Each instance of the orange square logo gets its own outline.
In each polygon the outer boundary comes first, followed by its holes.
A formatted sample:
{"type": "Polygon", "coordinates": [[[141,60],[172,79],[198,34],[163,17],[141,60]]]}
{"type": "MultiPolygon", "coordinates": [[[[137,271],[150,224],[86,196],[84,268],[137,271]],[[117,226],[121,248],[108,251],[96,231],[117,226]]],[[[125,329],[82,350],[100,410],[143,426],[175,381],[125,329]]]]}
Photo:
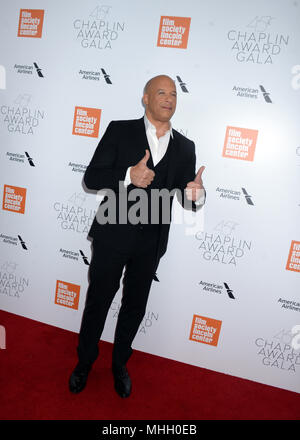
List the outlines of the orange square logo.
{"type": "Polygon", "coordinates": [[[167,47],[185,49],[187,48],[190,26],[191,18],[185,17],[161,16],[160,22],[157,42],[157,46],[162,47],[167,47]]]}
{"type": "Polygon", "coordinates": [[[42,38],[42,32],[44,16],[44,10],[32,9],[21,9],[20,11],[18,31],[18,37],[42,38]]]}
{"type": "Polygon", "coordinates": [[[223,152],[222,156],[235,159],[250,161],[254,161],[254,156],[258,134],[258,130],[249,129],[243,128],[232,127],[228,126],[226,130],[225,140],[224,145],[223,152]]]}
{"type": "Polygon", "coordinates": [[[300,272],[300,242],[298,241],[292,241],[291,244],[287,262],[286,266],[286,270],[292,270],[290,271],[300,272]]]}
{"type": "Polygon", "coordinates": [[[77,310],[78,310],[79,297],[80,293],[80,286],[68,282],[57,280],[56,286],[55,303],[56,304],[71,308],[77,310]]]}
{"type": "Polygon", "coordinates": [[[200,315],[194,315],[189,338],[192,341],[198,342],[214,346],[217,346],[220,332],[221,328],[222,321],[216,320],[211,318],[199,316],[200,315]]]}
{"type": "Polygon", "coordinates": [[[101,113],[101,109],[90,108],[80,107],[75,107],[72,135],[76,135],[92,137],[98,137],[99,131],[101,113]]]}
{"type": "Polygon", "coordinates": [[[17,187],[9,185],[4,185],[2,209],[22,214],[24,214],[25,210],[26,194],[26,188],[17,187]]]}

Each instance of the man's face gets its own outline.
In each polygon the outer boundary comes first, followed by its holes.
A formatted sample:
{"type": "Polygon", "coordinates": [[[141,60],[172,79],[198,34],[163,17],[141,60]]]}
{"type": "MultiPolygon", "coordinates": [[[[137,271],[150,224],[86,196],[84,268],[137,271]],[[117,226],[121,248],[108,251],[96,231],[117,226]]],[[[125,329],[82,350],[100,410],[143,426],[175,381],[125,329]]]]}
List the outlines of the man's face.
{"type": "Polygon", "coordinates": [[[161,76],[163,77],[158,77],[153,80],[143,98],[146,107],[146,111],[153,121],[168,122],[172,117],[175,111],[176,107],[177,98],[176,87],[174,81],[167,77],[161,76]]]}

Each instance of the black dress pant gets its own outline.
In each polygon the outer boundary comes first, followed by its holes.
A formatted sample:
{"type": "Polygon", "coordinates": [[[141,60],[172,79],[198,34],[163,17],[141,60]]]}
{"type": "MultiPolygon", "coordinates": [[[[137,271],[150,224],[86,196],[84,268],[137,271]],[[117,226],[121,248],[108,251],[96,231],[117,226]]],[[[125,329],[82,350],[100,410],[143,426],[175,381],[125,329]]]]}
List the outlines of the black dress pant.
{"type": "Polygon", "coordinates": [[[114,297],[120,286],[120,282],[124,268],[123,289],[122,302],[118,317],[115,333],[112,363],[116,367],[125,365],[132,353],[131,345],[145,313],[149,292],[156,269],[157,257],[157,248],[159,233],[159,225],[146,225],[142,226],[136,225],[131,231],[130,244],[125,250],[109,244],[106,240],[93,240],[93,253],[90,268],[90,281],[79,336],[79,343],[77,348],[79,363],[83,366],[90,367],[98,356],[99,350],[98,344],[104,327],[107,315],[114,297]]]}

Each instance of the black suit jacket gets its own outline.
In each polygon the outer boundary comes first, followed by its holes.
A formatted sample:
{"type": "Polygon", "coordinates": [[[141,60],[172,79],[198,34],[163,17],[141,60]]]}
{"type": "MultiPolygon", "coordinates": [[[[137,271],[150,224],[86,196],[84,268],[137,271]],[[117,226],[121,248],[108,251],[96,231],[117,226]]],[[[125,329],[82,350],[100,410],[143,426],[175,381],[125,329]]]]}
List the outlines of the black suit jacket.
{"type": "MultiPolygon", "coordinates": [[[[84,181],[87,187],[94,190],[111,189],[118,195],[119,191],[119,181],[124,181],[128,167],[136,165],[144,157],[146,148],[150,151],[145,129],[144,118],[133,120],[113,121],[108,125],[107,129],[99,143],[84,176],[84,181]]],[[[173,129],[173,139],[170,138],[169,151],[168,171],[166,183],[166,188],[170,191],[177,188],[181,195],[178,200],[182,200],[187,183],[195,179],[195,166],[196,160],[194,143],[173,129]]],[[[137,226],[121,224],[98,224],[96,216],[88,234],[93,238],[103,240],[120,249],[126,249],[127,242],[130,238],[130,229],[137,226]]],[[[161,225],[157,259],[157,265],[161,256],[165,253],[167,246],[170,224],[161,225]]],[[[196,210],[195,203],[184,201],[185,208],[196,210]]],[[[136,187],[132,184],[127,187],[127,192],[136,187]]],[[[173,200],[172,196],[170,206],[171,210],[173,200]]]]}

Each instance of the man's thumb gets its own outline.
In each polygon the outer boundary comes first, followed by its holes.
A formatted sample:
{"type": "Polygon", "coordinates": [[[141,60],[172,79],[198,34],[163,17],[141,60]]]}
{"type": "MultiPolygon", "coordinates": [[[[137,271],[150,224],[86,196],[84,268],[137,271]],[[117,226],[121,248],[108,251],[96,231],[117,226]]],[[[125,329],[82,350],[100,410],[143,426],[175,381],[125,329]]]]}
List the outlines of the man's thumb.
{"type": "Polygon", "coordinates": [[[194,182],[198,183],[200,184],[202,180],[202,174],[205,169],[205,166],[201,166],[198,171],[194,180],[194,182]]]}
{"type": "Polygon", "coordinates": [[[141,162],[145,164],[146,165],[148,160],[150,157],[150,153],[148,149],[144,150],[146,151],[145,155],[142,159],[141,162]]]}

